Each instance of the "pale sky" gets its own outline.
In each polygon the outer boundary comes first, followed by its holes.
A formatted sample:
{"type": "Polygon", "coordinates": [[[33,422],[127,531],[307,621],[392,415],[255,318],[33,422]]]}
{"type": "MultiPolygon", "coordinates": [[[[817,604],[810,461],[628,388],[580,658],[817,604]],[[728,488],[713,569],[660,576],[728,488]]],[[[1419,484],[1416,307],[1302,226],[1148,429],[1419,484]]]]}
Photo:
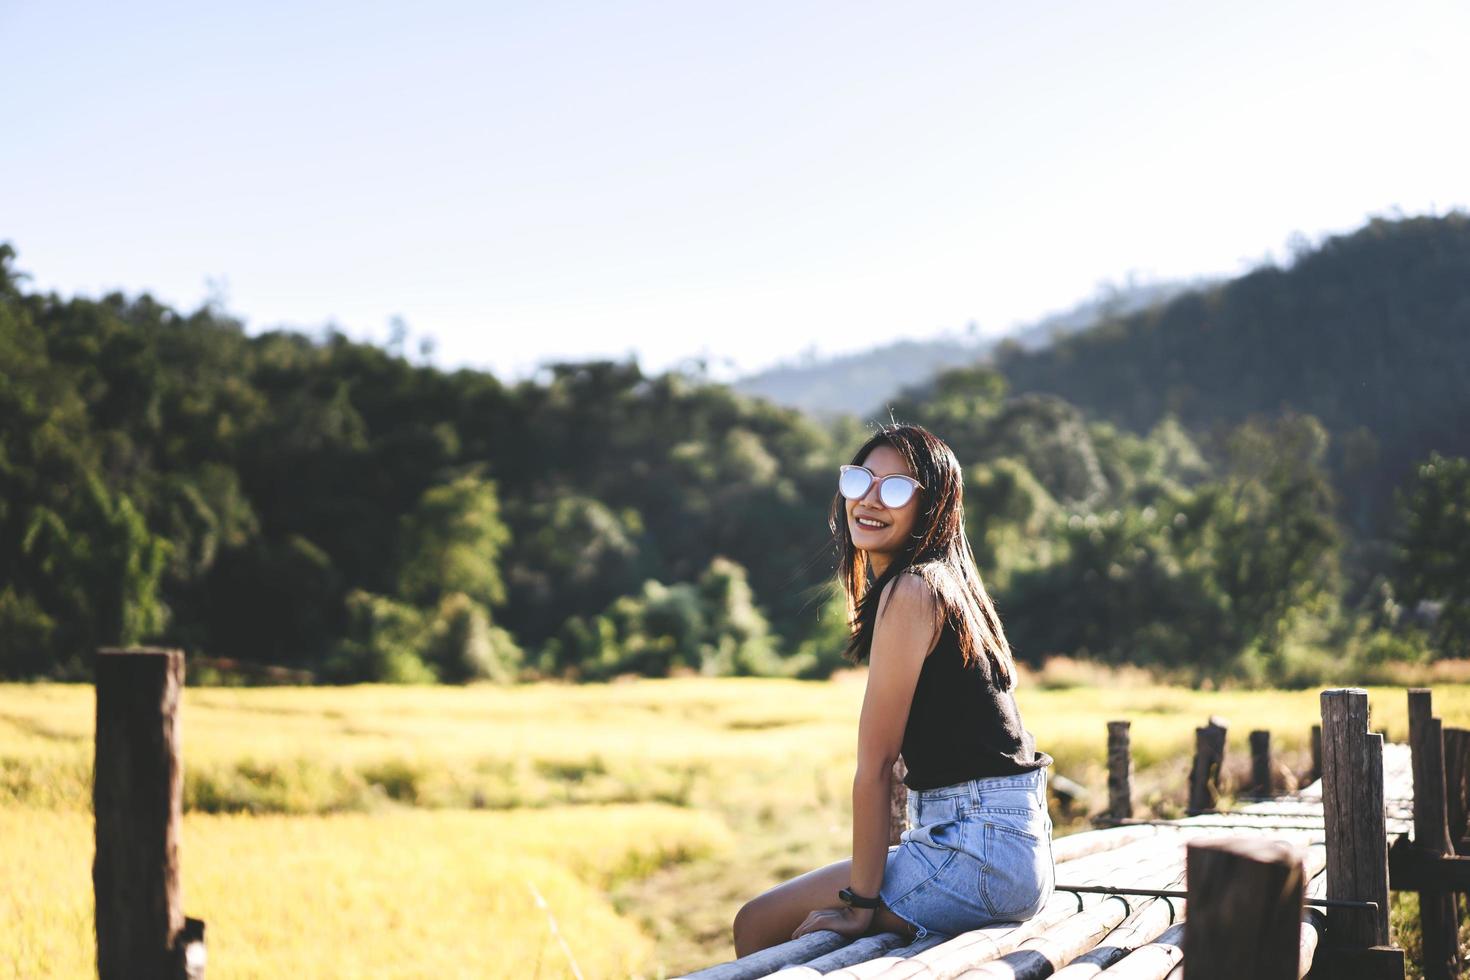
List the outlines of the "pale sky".
{"type": "Polygon", "coordinates": [[[436,364],[487,368],[511,380],[549,359],[636,355],[650,373],[703,353],[720,375],[767,366],[810,347],[830,354],[977,325],[995,334],[1093,295],[1101,282],[1239,274],[1270,255],[1286,258],[1288,236],[1352,231],[1370,216],[1470,208],[1469,3],[1433,2],[951,2],[443,2],[78,3],[0,0],[0,54],[9,80],[0,141],[0,241],[11,241],[34,288],[94,296],[116,288],[193,310],[216,290],[253,333],[282,325],[315,331],[332,321],[351,336],[382,342],[395,315],[437,342],[436,364]]]}

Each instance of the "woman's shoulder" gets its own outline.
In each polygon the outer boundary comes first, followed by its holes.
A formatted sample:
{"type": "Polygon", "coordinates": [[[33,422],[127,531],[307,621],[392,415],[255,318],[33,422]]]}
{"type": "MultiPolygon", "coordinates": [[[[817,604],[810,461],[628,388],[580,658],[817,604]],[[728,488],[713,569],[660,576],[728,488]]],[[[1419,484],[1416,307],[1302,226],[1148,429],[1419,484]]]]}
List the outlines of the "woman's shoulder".
{"type": "Polygon", "coordinates": [[[907,615],[915,617],[919,621],[927,620],[932,630],[930,650],[934,647],[942,630],[945,619],[939,586],[933,579],[934,570],[924,566],[908,566],[895,575],[885,588],[885,595],[881,597],[879,615],[883,614],[894,598],[902,596],[907,615]]]}
{"type": "Polygon", "coordinates": [[[945,574],[941,564],[934,562],[908,565],[900,570],[892,577],[886,589],[891,592],[901,589],[912,589],[916,595],[924,589],[918,582],[926,583],[931,594],[937,590],[936,576],[945,574]]]}
{"type": "Polygon", "coordinates": [[[909,575],[921,579],[927,583],[931,592],[936,593],[945,591],[945,586],[952,578],[953,574],[951,570],[943,561],[928,561],[911,565],[903,569],[899,576],[909,575]]]}
{"type": "Polygon", "coordinates": [[[889,619],[890,611],[902,607],[901,616],[925,615],[931,617],[938,604],[938,597],[932,584],[919,574],[912,574],[912,567],[905,568],[894,574],[884,586],[878,598],[877,620],[889,619]]]}

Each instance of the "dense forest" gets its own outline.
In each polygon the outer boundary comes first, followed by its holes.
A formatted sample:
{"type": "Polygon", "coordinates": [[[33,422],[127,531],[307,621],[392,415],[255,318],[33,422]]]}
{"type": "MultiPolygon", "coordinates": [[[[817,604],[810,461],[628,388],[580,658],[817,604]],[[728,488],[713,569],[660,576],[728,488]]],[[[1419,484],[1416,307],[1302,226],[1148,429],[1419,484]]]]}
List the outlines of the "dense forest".
{"type": "MultiPolygon", "coordinates": [[[[825,676],[838,666],[846,628],[826,522],[838,468],[866,435],[872,422],[852,415],[822,421],[680,372],[647,377],[634,362],[561,363],[512,386],[483,371],[442,371],[334,332],[250,334],[213,305],[185,314],[143,297],[67,298],[27,291],[12,246],[0,245],[0,678],[87,679],[96,646],[143,642],[180,645],[202,664],[228,660],[296,668],[323,682],[450,682],[679,673],[825,676]]],[[[1204,676],[1305,684],[1361,666],[1470,651],[1470,409],[1464,382],[1470,333],[1470,227],[1463,216],[1376,223],[1276,268],[1174,298],[1154,310],[1117,317],[1041,352],[1004,351],[995,364],[960,365],[900,392],[877,417],[922,423],[947,440],[966,467],[967,529],[1018,656],[1034,664],[1054,652],[1204,676]]]]}
{"type": "Polygon", "coordinates": [[[1353,234],[1330,238],[1315,248],[1303,244],[1288,267],[1267,266],[1228,282],[1189,292],[1143,311],[1117,317],[1035,352],[1003,344],[996,359],[1015,392],[1057,392],[1095,416],[1141,431],[1169,415],[1194,432],[1235,424],[1253,414],[1292,411],[1314,415],[1332,438],[1327,460],[1343,504],[1340,517],[1365,538],[1384,538],[1396,517],[1393,494],[1430,451],[1459,455],[1470,453],[1470,215],[1456,212],[1443,217],[1374,220],[1353,234]]]}

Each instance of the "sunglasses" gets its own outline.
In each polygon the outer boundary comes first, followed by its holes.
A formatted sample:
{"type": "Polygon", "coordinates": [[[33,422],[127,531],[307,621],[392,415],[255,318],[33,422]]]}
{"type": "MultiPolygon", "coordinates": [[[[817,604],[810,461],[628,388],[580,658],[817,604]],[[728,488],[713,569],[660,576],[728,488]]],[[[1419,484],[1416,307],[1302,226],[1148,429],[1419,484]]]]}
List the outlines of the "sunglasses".
{"type": "MultiPolygon", "coordinates": [[[[909,502],[917,489],[924,489],[914,478],[900,474],[893,474],[883,477],[879,486],[879,499],[885,507],[900,508],[909,502]]],[[[856,465],[842,465],[839,470],[838,488],[842,496],[850,500],[859,500],[865,497],[877,477],[865,467],[856,465]]]]}

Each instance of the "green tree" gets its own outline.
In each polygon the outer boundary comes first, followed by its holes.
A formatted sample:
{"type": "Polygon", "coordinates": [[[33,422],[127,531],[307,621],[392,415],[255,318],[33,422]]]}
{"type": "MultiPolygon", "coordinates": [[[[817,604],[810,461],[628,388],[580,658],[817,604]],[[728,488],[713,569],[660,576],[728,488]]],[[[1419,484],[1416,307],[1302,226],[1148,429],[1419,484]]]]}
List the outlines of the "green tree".
{"type": "Polygon", "coordinates": [[[715,675],[775,675],[787,672],[779,658],[765,617],[757,606],[744,567],[726,558],[717,555],[696,583],[704,614],[704,630],[699,653],[700,673],[715,675]]]}
{"type": "Polygon", "coordinates": [[[1405,490],[1399,493],[1400,526],[1396,541],[1395,585],[1400,601],[1412,605],[1426,600],[1440,604],[1432,635],[1432,643],[1444,656],[1461,657],[1470,655],[1470,459],[1431,453],[1415,470],[1405,490]]]}
{"type": "Polygon", "coordinates": [[[641,516],[630,507],[617,512],[600,501],[570,489],[558,488],[549,499],[508,504],[505,517],[512,539],[503,560],[508,597],[500,620],[528,645],[538,645],[554,634],[568,615],[592,615],[602,610],[613,598],[633,591],[644,578],[639,543],[643,527],[641,516]]]}
{"type": "Polygon", "coordinates": [[[937,374],[928,382],[906,388],[889,402],[895,418],[920,424],[941,435],[965,465],[983,458],[994,418],[1002,411],[1008,386],[1003,375],[990,366],[979,364],[949,369],[937,374]]]}
{"type": "Polygon", "coordinates": [[[443,598],[427,626],[427,634],[423,640],[423,660],[431,666],[440,681],[450,683],[486,680],[502,683],[514,681],[524,658],[522,651],[509,632],[493,624],[487,611],[464,593],[451,593],[443,598]]]}
{"type": "Polygon", "coordinates": [[[1054,559],[1058,536],[1051,531],[1063,510],[1020,459],[1002,457],[970,468],[966,474],[965,509],[966,528],[977,564],[988,591],[1002,594],[1018,572],[1046,566],[1054,559]]]}
{"type": "Polygon", "coordinates": [[[1214,576],[1231,601],[1231,613],[1243,646],[1257,648],[1269,664],[1279,660],[1292,627],[1304,616],[1327,614],[1341,588],[1339,556],[1341,536],[1334,518],[1336,500],[1324,463],[1328,446],[1327,430],[1312,416],[1288,414],[1272,422],[1253,420],[1235,429],[1227,441],[1229,476],[1202,496],[1208,511],[1214,576]]]}
{"type": "Polygon", "coordinates": [[[203,583],[202,605],[209,611],[203,648],[215,654],[245,660],[310,668],[318,666],[341,636],[348,622],[344,599],[351,586],[326,550],[310,539],[295,533],[281,536],[262,536],[239,548],[225,549],[203,583]]]}
{"type": "Polygon", "coordinates": [[[1182,524],[1180,512],[1171,507],[1148,507],[1058,518],[1052,532],[1059,537],[1055,561],[1017,573],[999,607],[1016,655],[1034,664],[1050,654],[1061,653],[1109,662],[1198,668],[1204,673],[1226,669],[1238,650],[1227,624],[1230,603],[1197,556],[1182,548],[1177,533],[1182,524]]]}
{"type": "Polygon", "coordinates": [[[546,643],[540,662],[543,672],[569,672],[585,678],[605,678],[626,672],[661,677],[682,669],[710,675],[790,674],[795,669],[778,659],[765,617],[756,605],[742,567],[718,555],[696,581],[669,585],[650,579],[638,593],[617,598],[601,613],[592,617],[570,616],[556,636],[546,643]]]}
{"type": "Polygon", "coordinates": [[[847,619],[846,601],[842,589],[833,582],[812,590],[816,606],[812,613],[814,625],[806,631],[806,636],[797,646],[795,651],[783,668],[792,675],[806,679],[825,679],[838,670],[851,666],[842,655],[850,638],[851,629],[847,619]]]}
{"type": "Polygon", "coordinates": [[[339,682],[374,682],[404,684],[430,684],[439,680],[434,671],[421,657],[428,630],[427,618],[422,610],[380,595],[355,590],[347,596],[348,632],[325,667],[326,679],[339,682]]]}
{"type": "Polygon", "coordinates": [[[494,482],[469,474],[427,490],[402,525],[405,557],[399,573],[399,594],[416,605],[433,605],[449,593],[462,593],[486,608],[504,602],[505,592],[498,561],[502,549],[509,541],[509,531],[501,520],[494,482]]]}

